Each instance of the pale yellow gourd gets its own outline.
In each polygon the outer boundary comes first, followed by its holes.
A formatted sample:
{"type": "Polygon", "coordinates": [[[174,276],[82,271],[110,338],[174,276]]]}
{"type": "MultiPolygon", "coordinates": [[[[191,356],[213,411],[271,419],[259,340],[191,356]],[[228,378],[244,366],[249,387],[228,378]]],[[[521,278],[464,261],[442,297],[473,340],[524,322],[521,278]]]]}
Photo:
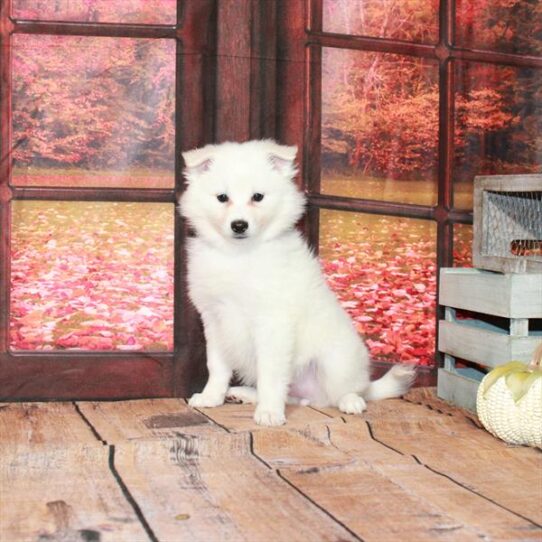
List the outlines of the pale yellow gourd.
{"type": "Polygon", "coordinates": [[[516,361],[497,367],[488,373],[481,382],[477,394],[477,414],[484,427],[495,436],[511,444],[526,445],[542,448],[542,343],[536,350],[532,361],[529,365],[516,361]]]}

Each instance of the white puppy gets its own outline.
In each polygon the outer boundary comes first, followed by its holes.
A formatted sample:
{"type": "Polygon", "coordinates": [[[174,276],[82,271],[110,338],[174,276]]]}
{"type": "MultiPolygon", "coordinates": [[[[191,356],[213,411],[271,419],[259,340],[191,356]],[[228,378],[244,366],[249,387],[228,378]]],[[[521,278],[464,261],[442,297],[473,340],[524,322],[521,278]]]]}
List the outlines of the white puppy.
{"type": "Polygon", "coordinates": [[[206,339],[209,379],[203,391],[192,396],[188,404],[197,407],[212,407],[222,405],[227,395],[257,404],[254,417],[257,424],[278,425],[285,423],[285,402],[294,401],[322,406],[332,405],[347,413],[361,413],[366,407],[365,399],[371,400],[399,396],[409,388],[415,374],[412,368],[396,365],[381,379],[370,383],[368,352],[349,318],[327,285],[317,261],[294,226],[304,212],[305,199],[294,183],[296,147],[281,146],[270,140],[208,146],[184,153],[188,185],[180,201],[181,212],[196,232],[196,237],[188,240],[188,275],[189,295],[202,317],[206,339]],[[246,386],[228,388],[234,373],[246,386]]]}

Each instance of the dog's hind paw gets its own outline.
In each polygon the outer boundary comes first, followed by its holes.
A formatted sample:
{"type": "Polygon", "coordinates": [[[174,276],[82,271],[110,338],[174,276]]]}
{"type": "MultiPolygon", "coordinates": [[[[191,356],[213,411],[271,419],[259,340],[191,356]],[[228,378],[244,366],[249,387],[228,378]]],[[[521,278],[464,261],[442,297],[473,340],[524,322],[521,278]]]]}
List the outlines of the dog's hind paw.
{"type": "Polygon", "coordinates": [[[234,386],[229,388],[226,395],[227,399],[231,399],[245,403],[253,404],[257,402],[257,391],[255,388],[248,386],[234,386]]]}
{"type": "Polygon", "coordinates": [[[347,414],[361,414],[367,407],[365,400],[360,396],[355,393],[348,393],[342,397],[339,401],[338,406],[339,410],[347,414]]]}

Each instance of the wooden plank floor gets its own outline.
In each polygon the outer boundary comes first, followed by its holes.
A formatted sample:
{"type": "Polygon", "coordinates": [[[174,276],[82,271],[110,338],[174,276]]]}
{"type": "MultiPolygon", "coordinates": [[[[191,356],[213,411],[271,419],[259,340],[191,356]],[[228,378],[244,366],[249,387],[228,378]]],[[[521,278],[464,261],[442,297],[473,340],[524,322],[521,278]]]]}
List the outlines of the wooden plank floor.
{"type": "Polygon", "coordinates": [[[287,425],[279,428],[263,428],[253,425],[251,405],[229,404],[216,409],[191,410],[184,400],[170,399],[115,402],[40,403],[0,404],[0,542],[30,542],[249,541],[449,541],[542,541],[542,451],[506,445],[485,432],[469,414],[438,401],[432,389],[416,389],[403,399],[371,403],[364,416],[344,416],[334,409],[317,410],[309,407],[289,407],[287,425]]]}

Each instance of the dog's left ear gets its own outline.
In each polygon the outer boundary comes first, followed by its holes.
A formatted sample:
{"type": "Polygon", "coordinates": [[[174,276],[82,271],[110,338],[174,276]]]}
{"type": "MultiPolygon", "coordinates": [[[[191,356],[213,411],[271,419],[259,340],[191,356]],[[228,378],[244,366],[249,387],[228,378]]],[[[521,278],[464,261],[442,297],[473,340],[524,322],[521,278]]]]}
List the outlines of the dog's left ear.
{"type": "Polygon", "coordinates": [[[295,174],[296,167],[295,166],[295,160],[297,153],[297,146],[288,146],[280,145],[274,142],[270,142],[269,155],[269,159],[273,168],[278,172],[284,175],[291,175],[295,174]]]}

